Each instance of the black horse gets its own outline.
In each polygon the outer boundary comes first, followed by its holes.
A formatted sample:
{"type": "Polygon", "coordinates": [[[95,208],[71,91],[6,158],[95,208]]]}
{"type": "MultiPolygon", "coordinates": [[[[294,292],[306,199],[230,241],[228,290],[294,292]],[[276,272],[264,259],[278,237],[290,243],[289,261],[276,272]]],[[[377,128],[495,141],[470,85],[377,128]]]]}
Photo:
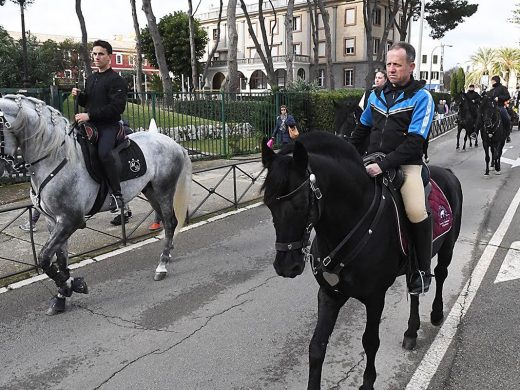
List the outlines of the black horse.
{"type": "Polygon", "coordinates": [[[357,122],[356,114],[358,114],[357,110],[362,111],[358,104],[354,101],[349,99],[345,99],[347,100],[337,101],[333,100],[334,110],[334,124],[335,134],[341,137],[346,138],[350,137],[351,133],[355,129],[357,122]]]}
{"type": "Polygon", "coordinates": [[[484,96],[481,101],[478,112],[477,127],[480,129],[483,147],[485,152],[485,160],[486,164],[485,175],[489,175],[489,171],[490,167],[495,169],[495,172],[498,176],[501,172],[501,164],[500,160],[502,155],[503,148],[510,131],[502,121],[499,109],[496,101],[488,96],[484,96]]]}
{"type": "Polygon", "coordinates": [[[457,127],[457,144],[456,149],[460,149],[460,135],[463,129],[465,129],[465,133],[463,146],[462,150],[466,150],[466,141],[469,139],[469,146],[472,147],[472,140],[475,140],[475,147],[478,147],[478,129],[476,125],[478,113],[478,102],[474,102],[468,97],[466,93],[461,92],[456,98],[458,108],[457,127]]]}
{"type": "MultiPolygon", "coordinates": [[[[372,390],[376,379],[375,358],[380,344],[379,327],[387,290],[408,266],[400,244],[395,208],[390,196],[381,197],[381,180],[371,178],[367,175],[362,159],[353,146],[333,135],[322,132],[313,132],[301,136],[298,141],[276,154],[264,144],[262,150],[262,161],[268,171],[264,185],[264,202],[271,211],[276,234],[276,255],[274,267],[278,275],[294,278],[303,272],[308,257],[320,286],[318,297],[318,320],[309,348],[309,374],[308,389],[319,389],[326,348],[340,309],[350,297],[358,299],[366,306],[366,326],[362,339],[367,361],[361,389],[372,390]],[[323,272],[330,260],[343,267],[337,272],[323,272]],[[310,252],[307,248],[310,231],[314,228],[316,233],[310,252]]],[[[452,208],[453,226],[445,235],[434,241],[434,254],[438,253],[438,262],[435,269],[436,291],[431,314],[431,323],[439,326],[444,319],[442,291],[460,229],[462,206],[462,193],[460,182],[450,170],[431,166],[431,176],[442,189],[452,208]]],[[[407,330],[404,335],[403,348],[414,349],[420,324],[418,296],[410,296],[411,304],[407,330]]]]}

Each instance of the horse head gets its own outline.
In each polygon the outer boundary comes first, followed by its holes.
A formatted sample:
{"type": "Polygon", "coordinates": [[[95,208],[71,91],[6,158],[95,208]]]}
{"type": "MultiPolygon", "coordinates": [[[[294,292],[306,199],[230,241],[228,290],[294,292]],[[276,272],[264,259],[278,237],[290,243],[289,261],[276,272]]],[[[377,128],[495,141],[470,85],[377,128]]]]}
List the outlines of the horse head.
{"type": "Polygon", "coordinates": [[[305,266],[305,251],[312,228],[311,221],[311,202],[314,195],[311,186],[311,175],[308,169],[308,155],[306,149],[300,142],[296,141],[294,145],[293,155],[284,154],[285,150],[276,155],[263,141],[262,150],[262,161],[268,172],[263,186],[264,192],[264,201],[271,212],[276,233],[276,255],[273,265],[278,275],[293,278],[301,274],[305,266]]]}
{"type": "Polygon", "coordinates": [[[495,132],[500,124],[500,115],[498,109],[498,105],[496,101],[488,96],[484,96],[481,101],[479,109],[479,122],[486,132],[490,138],[495,132]]]}
{"type": "Polygon", "coordinates": [[[17,97],[16,99],[0,98],[0,155],[7,155],[14,156],[17,154],[17,150],[21,142],[17,128],[12,126],[15,121],[22,106],[21,97],[17,97]]]}
{"type": "Polygon", "coordinates": [[[352,132],[355,128],[357,123],[355,113],[358,106],[356,102],[349,100],[337,101],[333,100],[334,110],[335,110],[334,121],[334,127],[336,135],[339,135],[344,137],[348,137],[352,132]]]}

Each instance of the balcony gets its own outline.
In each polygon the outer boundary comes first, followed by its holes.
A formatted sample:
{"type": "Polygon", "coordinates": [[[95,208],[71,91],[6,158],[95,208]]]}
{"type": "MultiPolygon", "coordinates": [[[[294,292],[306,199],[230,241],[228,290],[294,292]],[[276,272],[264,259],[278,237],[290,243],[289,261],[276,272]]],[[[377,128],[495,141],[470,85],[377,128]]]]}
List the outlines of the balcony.
{"type": "MultiPolygon", "coordinates": [[[[240,67],[240,65],[249,65],[262,64],[263,66],[262,60],[258,57],[254,58],[249,58],[237,59],[237,63],[240,67]]],[[[310,64],[311,60],[310,56],[304,55],[294,55],[294,63],[306,64],[310,64]]],[[[211,67],[214,68],[223,67],[227,67],[227,60],[215,60],[211,62],[211,67]]],[[[285,64],[286,60],[286,56],[273,56],[272,59],[274,65],[282,63],[285,64]]]]}

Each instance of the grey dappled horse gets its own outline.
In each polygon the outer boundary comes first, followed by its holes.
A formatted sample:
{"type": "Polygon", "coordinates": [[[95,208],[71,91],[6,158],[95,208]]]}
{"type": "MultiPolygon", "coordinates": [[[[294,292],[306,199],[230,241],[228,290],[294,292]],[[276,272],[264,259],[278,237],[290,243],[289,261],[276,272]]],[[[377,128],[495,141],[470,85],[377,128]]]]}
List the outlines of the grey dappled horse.
{"type": "MultiPolygon", "coordinates": [[[[52,299],[48,314],[55,314],[65,310],[65,298],[71,296],[72,292],[88,293],[87,285],[81,277],[71,278],[68,266],[67,240],[76,230],[85,227],[85,217],[93,205],[100,186],[88,173],[81,149],[67,119],[58,111],[39,100],[21,95],[8,95],[0,99],[0,129],[4,143],[0,155],[16,155],[19,146],[23,158],[26,162],[31,176],[31,197],[34,205],[44,213],[48,224],[50,236],[38,255],[38,264],[49,277],[54,280],[58,288],[58,294],[52,299]],[[56,263],[52,261],[56,254],[56,263]]],[[[129,136],[141,149],[146,161],[147,169],[144,175],[121,183],[124,201],[128,202],[142,192],[162,218],[165,232],[164,247],[155,274],[155,280],[161,280],[166,275],[175,229],[179,230],[184,222],[190,197],[192,167],[187,151],[172,139],[157,132],[137,132],[129,136]]],[[[108,195],[99,211],[109,210],[110,199],[108,195]]]]}

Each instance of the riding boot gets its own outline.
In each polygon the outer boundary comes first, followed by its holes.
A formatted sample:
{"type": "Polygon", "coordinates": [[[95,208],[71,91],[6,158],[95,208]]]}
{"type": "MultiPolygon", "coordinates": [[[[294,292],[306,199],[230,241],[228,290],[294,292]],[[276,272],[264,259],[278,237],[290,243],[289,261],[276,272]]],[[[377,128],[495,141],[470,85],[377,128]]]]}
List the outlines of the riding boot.
{"type": "Polygon", "coordinates": [[[430,214],[426,219],[418,223],[411,224],[411,233],[412,237],[419,270],[413,272],[410,279],[409,288],[409,293],[413,295],[417,295],[428,291],[431,283],[431,279],[432,275],[430,269],[432,253],[432,220],[430,214]]]}
{"type": "Polygon", "coordinates": [[[120,166],[118,158],[113,158],[114,164],[105,165],[105,173],[110,187],[112,191],[112,198],[110,208],[111,213],[119,213],[124,206],[123,196],[122,195],[120,181],[120,166]]]}

